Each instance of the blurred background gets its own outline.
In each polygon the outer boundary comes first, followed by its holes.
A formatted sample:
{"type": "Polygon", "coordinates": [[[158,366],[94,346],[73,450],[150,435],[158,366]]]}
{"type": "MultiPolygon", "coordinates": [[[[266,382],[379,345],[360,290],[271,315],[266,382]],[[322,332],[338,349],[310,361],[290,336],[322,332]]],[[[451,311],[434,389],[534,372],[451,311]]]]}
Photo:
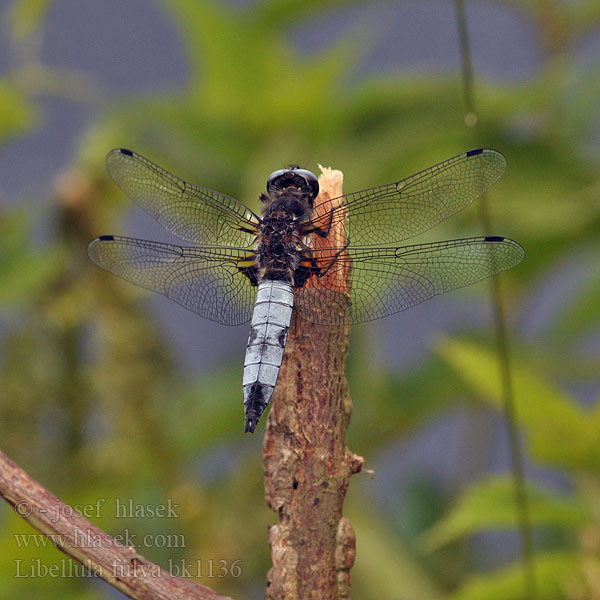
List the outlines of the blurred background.
{"type": "MultiPolygon", "coordinates": [[[[268,174],[293,162],[315,171],[319,163],[343,170],[347,192],[395,181],[470,148],[489,146],[506,154],[509,171],[487,196],[493,233],[515,238],[527,249],[526,261],[501,277],[516,400],[524,447],[539,599],[600,599],[600,407],[600,0],[496,0],[467,2],[477,124],[467,127],[455,4],[447,0],[413,2],[136,0],[0,0],[0,448],[65,502],[89,508],[92,521],[113,535],[135,535],[139,552],[173,572],[187,564],[202,583],[239,599],[261,599],[270,562],[266,527],[276,519],[263,500],[262,423],[254,436],[244,435],[241,378],[247,327],[227,328],[202,319],[164,298],[147,293],[96,268],[87,258],[87,242],[97,234],[113,233],[169,242],[174,240],[107,178],[103,159],[112,147],[130,147],[185,179],[229,194],[256,208],[268,174]],[[149,506],[173,503],[178,517],[122,516],[115,501],[149,506]]],[[[374,473],[354,476],[344,508],[357,534],[357,560],[352,572],[354,599],[524,599],[523,566],[514,506],[506,428],[502,413],[489,281],[482,282],[381,321],[353,328],[348,373],[354,409],[347,442],[374,473]]],[[[7,506],[0,506],[0,598],[105,600],[124,597],[101,581],[64,573],[70,559],[43,543],[7,506]],[[59,564],[60,576],[44,576],[44,567],[59,564]]],[[[416,241],[480,235],[483,230],[477,203],[416,241]]]]}

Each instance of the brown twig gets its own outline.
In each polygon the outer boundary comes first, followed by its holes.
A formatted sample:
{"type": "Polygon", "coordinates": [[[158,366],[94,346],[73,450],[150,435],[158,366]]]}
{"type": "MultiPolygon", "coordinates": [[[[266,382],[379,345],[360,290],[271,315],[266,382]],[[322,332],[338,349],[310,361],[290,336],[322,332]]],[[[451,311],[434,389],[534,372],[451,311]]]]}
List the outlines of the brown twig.
{"type": "MultiPolygon", "coordinates": [[[[346,446],[345,435],[352,409],[345,373],[349,327],[322,327],[303,321],[298,328],[294,317],[287,344],[286,351],[266,429],[264,443],[265,494],[267,502],[280,518],[269,530],[273,567],[268,575],[266,598],[273,600],[297,600],[316,597],[326,600],[350,598],[350,572],[355,557],[355,537],[351,524],[342,514],[342,507],[350,476],[361,470],[363,459],[351,453],[346,446]]],[[[342,173],[326,169],[320,179],[321,194],[318,201],[341,196],[342,173]]],[[[345,247],[339,238],[340,231],[333,230],[327,238],[329,247],[345,247]]],[[[336,289],[344,289],[339,281],[336,289]]]]}
{"type": "Polygon", "coordinates": [[[85,566],[88,570],[131,598],[145,600],[171,600],[175,599],[198,600],[231,600],[209,588],[182,577],[175,577],[137,553],[134,548],[126,547],[94,525],[66,504],[62,502],[0,451],[0,495],[15,508],[15,512],[41,533],[50,538],[56,547],[85,566]]]}

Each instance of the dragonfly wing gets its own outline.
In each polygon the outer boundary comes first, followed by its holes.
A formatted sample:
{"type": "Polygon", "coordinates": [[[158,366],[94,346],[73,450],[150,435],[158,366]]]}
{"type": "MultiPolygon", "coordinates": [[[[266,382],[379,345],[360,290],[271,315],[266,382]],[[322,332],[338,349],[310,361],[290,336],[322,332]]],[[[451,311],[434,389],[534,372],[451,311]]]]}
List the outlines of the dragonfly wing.
{"type": "Polygon", "coordinates": [[[188,183],[136,153],[125,149],[114,149],[107,155],[106,164],[110,176],[125,193],[130,198],[145,210],[166,229],[181,239],[197,244],[242,247],[249,247],[254,239],[259,218],[247,207],[235,199],[215,191],[188,183]]]}
{"type": "Polygon", "coordinates": [[[186,247],[111,235],[95,238],[88,246],[89,256],[95,264],[132,283],[167,296],[186,308],[204,317],[222,324],[235,325],[244,323],[250,319],[257,290],[239,270],[240,261],[250,259],[248,250],[232,248],[214,248],[186,247]]]}
{"type": "MultiPolygon", "coordinates": [[[[345,238],[354,247],[394,244],[424,232],[469,205],[502,176],[506,168],[506,160],[501,153],[490,149],[476,149],[456,156],[398,182],[345,195],[339,208],[334,209],[332,225],[341,224],[345,229],[345,238]]],[[[331,200],[315,206],[312,221],[320,224],[327,223],[330,212],[331,200]]]]}
{"type": "Polygon", "coordinates": [[[313,277],[296,294],[295,306],[299,316],[308,321],[330,325],[365,322],[400,312],[440,294],[472,284],[516,265],[524,258],[524,250],[518,243],[506,238],[487,236],[392,248],[369,248],[347,249],[336,258],[334,249],[313,250],[313,256],[320,265],[331,265],[322,278],[313,277]],[[347,302],[348,290],[351,302],[347,302]]]}

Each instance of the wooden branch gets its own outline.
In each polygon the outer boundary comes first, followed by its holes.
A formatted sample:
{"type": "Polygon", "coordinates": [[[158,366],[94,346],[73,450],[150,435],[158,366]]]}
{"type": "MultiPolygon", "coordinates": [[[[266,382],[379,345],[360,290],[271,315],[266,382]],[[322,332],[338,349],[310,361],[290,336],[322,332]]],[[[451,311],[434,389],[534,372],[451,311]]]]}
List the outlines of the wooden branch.
{"type": "Polygon", "coordinates": [[[136,552],[134,548],[127,548],[87,520],[73,509],[58,499],[0,451],[0,493],[14,508],[15,512],[41,533],[49,537],[58,549],[79,562],[96,575],[131,598],[147,600],[171,600],[175,599],[198,600],[232,600],[207,587],[181,577],[174,577],[136,552]]]}
{"type": "MultiPolygon", "coordinates": [[[[278,514],[279,522],[270,527],[269,536],[273,566],[268,575],[266,597],[270,600],[302,600],[310,598],[325,600],[348,599],[350,594],[350,572],[355,556],[355,536],[351,524],[342,514],[342,507],[350,476],[361,470],[363,459],[349,451],[345,442],[345,433],[350,420],[352,405],[345,376],[345,365],[348,347],[349,327],[329,327],[298,321],[294,317],[289,334],[283,363],[267,423],[263,448],[266,502],[278,514]]],[[[323,169],[319,182],[321,191],[318,202],[341,197],[342,172],[323,169]]],[[[332,231],[323,243],[325,247],[344,248],[343,227],[332,231]]],[[[345,282],[337,281],[336,289],[346,289],[345,282]]],[[[325,223],[328,212],[327,208],[322,215],[325,223]]],[[[335,275],[345,278],[347,273],[335,275]]]]}

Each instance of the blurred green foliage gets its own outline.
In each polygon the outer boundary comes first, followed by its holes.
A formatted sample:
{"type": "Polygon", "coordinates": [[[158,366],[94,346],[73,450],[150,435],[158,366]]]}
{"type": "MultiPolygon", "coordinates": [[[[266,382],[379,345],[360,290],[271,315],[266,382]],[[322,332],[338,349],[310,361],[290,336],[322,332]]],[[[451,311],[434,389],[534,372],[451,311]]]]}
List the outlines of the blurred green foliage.
{"type": "MultiPolygon", "coordinates": [[[[512,85],[476,80],[479,125],[473,131],[464,125],[460,82],[455,74],[382,75],[353,83],[354,64],[369,47],[358,47],[349,34],[315,54],[303,55],[293,46],[294,27],[351,2],[261,1],[251,11],[202,0],[165,0],[163,6],[179,29],[191,71],[185,90],[116,100],[83,136],[76,163],[36,213],[4,209],[0,214],[0,303],[6,328],[0,368],[0,438],[3,450],[65,501],[86,506],[105,498],[105,510],[92,520],[111,534],[184,536],[185,545],[145,545],[139,551],[166,567],[177,561],[242,561],[242,577],[202,578],[202,582],[237,598],[261,597],[270,560],[265,528],[276,519],[263,502],[260,437],[240,436],[240,365],[234,362],[204,377],[185,377],[135,289],[94,268],[84,255],[88,239],[101,232],[125,233],[122,219],[128,204],[104,174],[103,157],[112,146],[130,146],[180,175],[249,202],[263,189],[263,176],[278,166],[300,160],[310,169],[319,161],[345,170],[348,191],[398,179],[468,148],[483,145],[500,149],[508,158],[509,172],[489,193],[494,231],[518,239],[529,253],[525,262],[502,279],[512,321],[533,302],[536,286],[554,277],[566,259],[579,255],[589,274],[581,288],[574,289],[540,335],[525,337],[515,332],[512,349],[517,406],[532,463],[558,470],[569,486],[562,494],[535,483],[528,488],[538,553],[536,564],[540,598],[598,598],[599,503],[600,419],[597,405],[585,408],[569,389],[597,384],[600,362],[597,352],[582,350],[600,323],[600,177],[596,132],[600,91],[599,61],[573,68],[572,49],[600,22],[600,2],[498,1],[498,5],[513,5],[530,20],[545,55],[537,77],[512,85]],[[110,506],[129,499],[143,505],[175,502],[178,519],[118,518],[110,506]],[[41,250],[28,240],[42,217],[56,224],[51,241],[41,250]],[[211,461],[227,467],[211,473],[211,461]]],[[[493,572],[477,573],[477,556],[467,538],[474,534],[515,527],[512,493],[508,477],[477,474],[480,478],[464,489],[457,485],[452,506],[436,486],[416,486],[413,499],[399,498],[396,506],[413,525],[409,536],[394,514],[379,511],[368,498],[370,484],[365,476],[354,478],[346,510],[357,531],[358,556],[353,572],[353,597],[382,600],[451,598],[457,600],[523,598],[520,559],[493,572]]],[[[387,448],[459,406],[470,412],[475,428],[482,410],[499,411],[498,373],[490,330],[471,328],[456,339],[442,338],[433,353],[402,374],[372,364],[370,343],[363,328],[353,334],[349,375],[355,410],[349,434],[349,445],[371,463],[387,448]]],[[[102,598],[103,589],[84,578],[15,578],[15,558],[51,565],[69,561],[52,548],[19,548],[14,534],[33,532],[14,515],[3,513],[0,525],[0,597],[5,598],[102,598]]],[[[0,82],[0,140],[3,144],[37,126],[37,94],[18,70],[0,82]]],[[[52,2],[20,0],[7,13],[14,45],[34,44],[52,2]]],[[[473,207],[435,229],[435,239],[475,234],[481,229],[473,207]]],[[[466,456],[489,453],[492,438],[466,449],[466,456]]],[[[484,285],[463,294],[488,293],[484,285]]],[[[38,73],[53,71],[37,64],[38,73]]]]}

